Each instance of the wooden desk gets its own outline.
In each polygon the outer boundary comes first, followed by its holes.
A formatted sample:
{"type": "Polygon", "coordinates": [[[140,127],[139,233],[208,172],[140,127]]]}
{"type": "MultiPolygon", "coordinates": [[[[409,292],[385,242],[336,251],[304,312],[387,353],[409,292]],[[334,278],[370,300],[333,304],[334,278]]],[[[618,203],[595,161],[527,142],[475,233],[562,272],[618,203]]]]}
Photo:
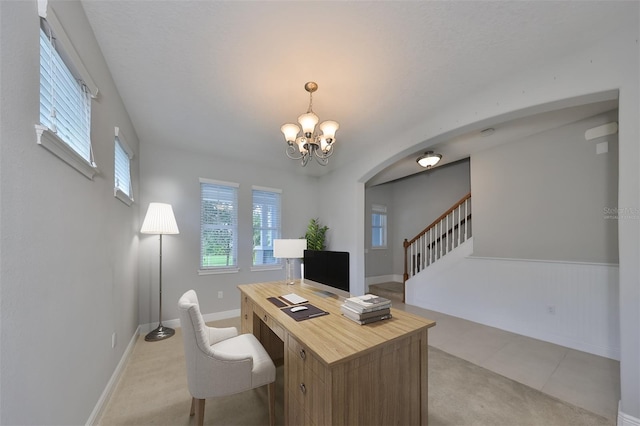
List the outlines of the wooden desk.
{"type": "Polygon", "coordinates": [[[258,337],[273,358],[284,360],[284,387],[285,425],[426,425],[428,416],[427,343],[428,328],[434,326],[435,322],[392,308],[392,319],[361,326],[343,317],[340,311],[341,300],[321,296],[311,287],[303,284],[287,285],[281,282],[240,285],[242,332],[252,333],[258,337]],[[269,301],[268,297],[285,295],[293,292],[307,299],[310,303],[331,314],[297,322],[269,301]]]}

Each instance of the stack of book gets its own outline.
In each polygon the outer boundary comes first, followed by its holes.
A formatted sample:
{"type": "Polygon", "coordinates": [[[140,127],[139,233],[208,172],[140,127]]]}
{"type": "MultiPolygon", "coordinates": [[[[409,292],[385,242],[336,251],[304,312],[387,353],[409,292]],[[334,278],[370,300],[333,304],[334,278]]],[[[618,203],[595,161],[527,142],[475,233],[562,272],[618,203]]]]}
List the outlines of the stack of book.
{"type": "Polygon", "coordinates": [[[371,294],[347,298],[341,308],[343,315],[351,320],[360,324],[366,324],[390,318],[392,317],[390,310],[391,306],[391,300],[371,294]]]}

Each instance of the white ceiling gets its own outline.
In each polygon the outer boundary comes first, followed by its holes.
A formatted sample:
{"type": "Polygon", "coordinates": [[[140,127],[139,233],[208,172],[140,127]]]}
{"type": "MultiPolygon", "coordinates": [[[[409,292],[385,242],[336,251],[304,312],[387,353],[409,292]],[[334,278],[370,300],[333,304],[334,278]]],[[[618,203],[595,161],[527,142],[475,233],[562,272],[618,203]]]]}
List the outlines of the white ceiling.
{"type": "MultiPolygon", "coordinates": [[[[418,125],[424,117],[506,76],[590,45],[635,18],[628,12],[630,3],[610,1],[443,2],[429,1],[391,2],[157,1],[129,1],[83,0],[84,9],[141,142],[170,146],[294,170],[316,177],[348,163],[349,158],[405,129],[418,125]],[[326,168],[312,162],[304,169],[283,154],[286,146],[279,127],[307,110],[308,96],[303,87],[306,81],[316,81],[320,87],[314,95],[314,110],[322,120],[333,119],[340,123],[334,155],[326,168]]],[[[462,159],[469,147],[459,141],[451,149],[462,159]]]]}

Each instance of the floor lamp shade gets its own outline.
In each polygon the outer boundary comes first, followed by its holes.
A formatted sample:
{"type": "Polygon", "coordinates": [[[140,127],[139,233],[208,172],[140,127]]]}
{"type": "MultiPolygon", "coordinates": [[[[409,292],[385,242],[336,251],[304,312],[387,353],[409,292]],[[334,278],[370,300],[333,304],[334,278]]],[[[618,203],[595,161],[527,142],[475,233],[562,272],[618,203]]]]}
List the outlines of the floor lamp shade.
{"type": "Polygon", "coordinates": [[[179,232],[172,208],[171,204],[157,203],[150,203],[140,232],[146,234],[179,234],[179,232]]]}
{"type": "Polygon", "coordinates": [[[286,258],[286,284],[293,284],[294,282],[293,264],[290,259],[299,258],[303,258],[305,249],[307,249],[307,239],[276,239],[273,241],[274,245],[274,258],[286,258]]]}
{"type": "Polygon", "coordinates": [[[171,204],[159,203],[150,203],[140,232],[146,234],[159,234],[159,322],[158,327],[150,332],[145,337],[145,341],[159,341],[170,337],[174,335],[175,331],[168,327],[164,327],[161,322],[162,318],[162,234],[179,234],[179,232],[172,208],[171,204]]]}

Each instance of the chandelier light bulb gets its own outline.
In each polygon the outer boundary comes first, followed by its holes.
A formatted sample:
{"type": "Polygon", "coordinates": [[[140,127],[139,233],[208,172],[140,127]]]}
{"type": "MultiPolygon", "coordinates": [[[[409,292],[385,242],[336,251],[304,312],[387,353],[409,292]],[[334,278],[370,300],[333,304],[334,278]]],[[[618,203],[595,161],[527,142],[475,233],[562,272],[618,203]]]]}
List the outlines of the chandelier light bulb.
{"type": "Polygon", "coordinates": [[[315,127],[319,120],[317,115],[312,112],[308,112],[303,114],[298,117],[298,121],[302,128],[303,133],[308,137],[314,133],[315,127]]]}
{"type": "Polygon", "coordinates": [[[324,137],[328,140],[333,141],[335,138],[335,134],[339,127],[338,123],[334,121],[323,121],[325,122],[321,123],[319,127],[322,132],[324,137]]]}
{"type": "Polygon", "coordinates": [[[297,135],[300,130],[300,129],[297,125],[290,123],[289,123],[282,125],[281,130],[284,135],[285,139],[285,141],[289,143],[293,143],[296,139],[297,135]]]}
{"type": "Polygon", "coordinates": [[[304,137],[299,137],[296,139],[296,143],[301,154],[306,154],[308,151],[305,145],[307,145],[307,139],[304,137]]]}

